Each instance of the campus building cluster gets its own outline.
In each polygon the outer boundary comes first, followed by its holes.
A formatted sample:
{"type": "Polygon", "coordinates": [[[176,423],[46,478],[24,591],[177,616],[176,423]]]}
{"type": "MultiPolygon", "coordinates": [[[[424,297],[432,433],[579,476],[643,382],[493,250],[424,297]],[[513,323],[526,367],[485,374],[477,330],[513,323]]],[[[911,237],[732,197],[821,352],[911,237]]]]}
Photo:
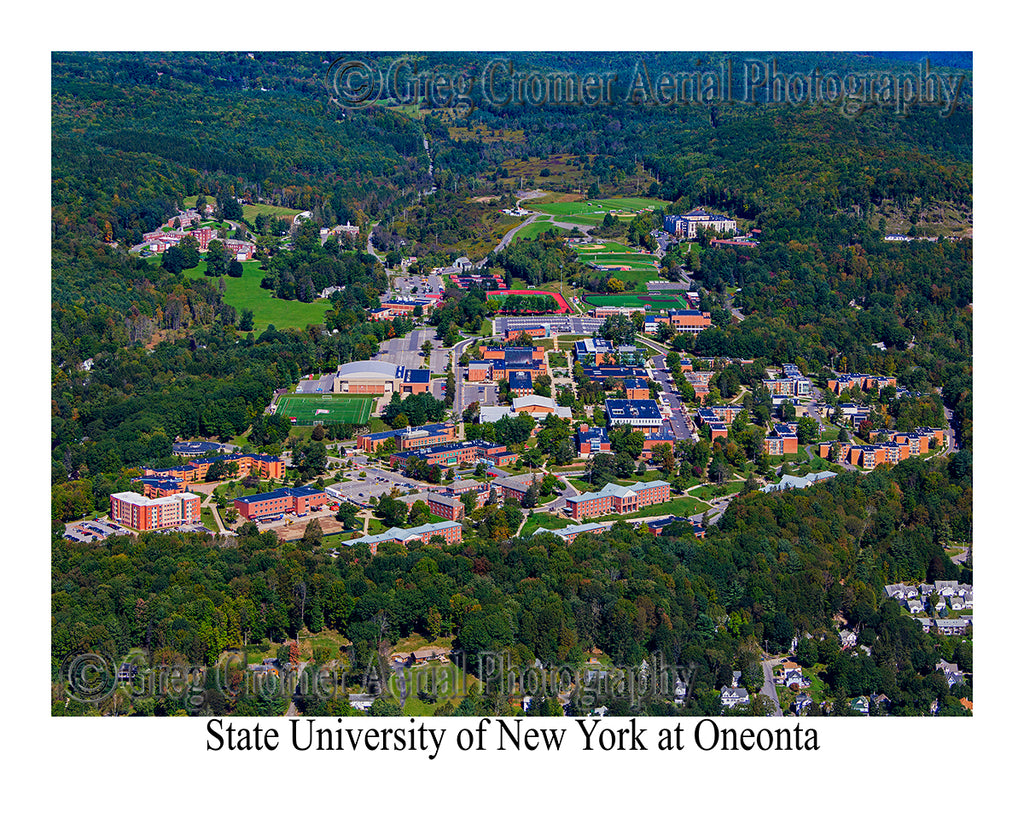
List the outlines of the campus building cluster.
{"type": "Polygon", "coordinates": [[[781,376],[776,378],[764,379],[761,384],[774,396],[804,397],[811,395],[811,383],[794,364],[784,364],[781,376]]]}
{"type": "Polygon", "coordinates": [[[506,446],[480,440],[474,440],[440,445],[401,452],[392,454],[390,458],[390,466],[404,468],[410,459],[415,457],[429,465],[437,465],[443,467],[453,467],[460,464],[481,462],[488,466],[496,466],[501,467],[513,464],[518,460],[518,455],[507,450],[506,446]]]}
{"type": "Polygon", "coordinates": [[[699,207],[681,215],[665,215],[663,223],[664,231],[678,238],[691,240],[697,237],[698,231],[712,229],[721,234],[735,232],[737,228],[736,220],[727,216],[709,213],[699,207]]]}
{"type": "Polygon", "coordinates": [[[697,401],[702,403],[708,395],[710,391],[710,381],[713,375],[711,371],[704,370],[700,371],[686,371],[684,368],[683,373],[684,380],[693,388],[697,401]]]}
{"type": "Polygon", "coordinates": [[[436,492],[420,492],[400,497],[400,501],[404,502],[410,512],[417,501],[423,501],[429,507],[431,514],[453,521],[461,520],[464,515],[464,506],[459,498],[451,494],[436,492]]]}
{"type": "Polygon", "coordinates": [[[699,408],[695,414],[695,422],[700,426],[707,426],[710,434],[710,440],[713,441],[717,438],[727,438],[729,426],[744,409],[743,405],[723,405],[718,406],[699,408]]]}
{"type": "Polygon", "coordinates": [[[826,385],[829,390],[838,395],[844,390],[852,389],[855,385],[863,391],[869,390],[877,386],[880,390],[887,386],[897,387],[897,381],[895,377],[854,373],[855,374],[838,374],[834,377],[827,379],[826,385]]]}
{"type": "MultiPolygon", "coordinates": [[[[189,231],[169,227],[143,234],[143,242],[148,244],[151,251],[157,253],[162,253],[171,247],[176,246],[187,236],[192,236],[196,241],[200,252],[207,252],[210,242],[218,238],[217,231],[211,227],[200,227],[189,231]]],[[[239,239],[221,239],[222,244],[235,260],[244,261],[251,259],[256,250],[256,245],[252,242],[239,239]]],[[[182,220],[180,224],[189,224],[192,222],[182,220]]]]}
{"type": "Polygon", "coordinates": [[[382,321],[389,320],[402,316],[409,316],[415,314],[415,309],[419,307],[422,315],[427,315],[439,304],[440,295],[425,295],[417,297],[407,297],[399,296],[388,298],[382,298],[380,307],[368,310],[368,318],[372,321],[382,321]]]}
{"type": "Polygon", "coordinates": [[[628,514],[651,505],[667,502],[669,498],[669,483],[658,480],[647,482],[640,482],[625,487],[610,483],[598,492],[590,492],[565,499],[567,515],[576,520],[582,520],[588,517],[596,517],[608,514],[628,514]]]}
{"type": "Polygon", "coordinates": [[[236,453],[226,455],[192,459],[184,465],[162,469],[144,469],[141,480],[144,496],[152,498],[166,497],[187,489],[190,484],[203,482],[214,463],[223,463],[234,476],[241,479],[255,474],[262,480],[283,479],[285,475],[285,466],[283,458],[269,455],[236,453]]]}
{"type": "Polygon", "coordinates": [[[394,441],[396,449],[400,451],[429,447],[457,441],[457,432],[454,422],[441,423],[359,435],[355,443],[359,450],[368,453],[373,453],[390,441],[394,441]]]}
{"type": "Polygon", "coordinates": [[[153,499],[132,491],[110,494],[111,511],[110,518],[120,525],[139,531],[151,531],[171,528],[198,523],[201,518],[199,496],[188,492],[181,492],[153,499]]]}
{"type": "Polygon", "coordinates": [[[384,395],[395,393],[406,395],[423,393],[429,391],[430,373],[429,369],[411,369],[385,361],[359,361],[347,363],[341,366],[334,377],[332,391],[336,393],[351,394],[369,394],[384,395]]]}
{"type": "Polygon", "coordinates": [[[879,440],[882,435],[888,436],[888,440],[875,444],[859,445],[848,442],[822,442],[819,446],[819,455],[824,458],[830,458],[836,462],[847,463],[869,470],[885,463],[896,464],[912,456],[927,454],[933,439],[937,447],[944,446],[944,430],[936,428],[917,428],[910,432],[903,433],[878,430],[869,435],[869,440],[879,440]]]}
{"type": "Polygon", "coordinates": [[[483,359],[469,362],[467,375],[469,382],[488,380],[496,381],[509,380],[511,385],[513,374],[520,374],[520,384],[529,383],[528,391],[532,391],[532,379],[547,372],[543,347],[495,346],[487,346],[482,351],[483,359]],[[521,376],[527,377],[524,381],[521,376]]]}

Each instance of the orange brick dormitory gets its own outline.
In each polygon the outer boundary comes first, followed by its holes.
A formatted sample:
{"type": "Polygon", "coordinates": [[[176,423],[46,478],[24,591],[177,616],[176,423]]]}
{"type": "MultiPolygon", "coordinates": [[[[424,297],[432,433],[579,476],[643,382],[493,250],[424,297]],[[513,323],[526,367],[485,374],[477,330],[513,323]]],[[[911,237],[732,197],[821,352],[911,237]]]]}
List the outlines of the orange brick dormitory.
{"type": "Polygon", "coordinates": [[[250,520],[258,520],[264,518],[270,518],[285,514],[305,515],[310,511],[317,511],[321,507],[333,501],[325,491],[307,486],[283,488],[271,492],[233,499],[234,506],[240,515],[250,520]]]}
{"type": "Polygon", "coordinates": [[[175,483],[179,489],[184,488],[189,484],[200,483],[205,480],[210,468],[214,463],[221,462],[236,469],[235,477],[242,478],[252,475],[258,475],[261,480],[283,479],[285,475],[285,467],[283,457],[258,454],[230,454],[228,455],[193,459],[181,466],[164,469],[143,469],[143,481],[148,497],[160,497],[173,493],[171,482],[175,483]]]}
{"type": "Polygon", "coordinates": [[[838,448],[833,459],[837,463],[848,463],[868,470],[873,469],[882,464],[896,464],[912,456],[928,454],[933,439],[940,448],[944,441],[944,430],[935,428],[917,428],[911,432],[905,433],[877,430],[869,432],[869,440],[875,440],[884,434],[889,437],[887,441],[865,445],[858,445],[847,442],[820,442],[819,447],[819,455],[824,458],[830,457],[834,448],[838,448]]]}
{"type": "Polygon", "coordinates": [[[110,495],[111,509],[111,519],[121,525],[140,531],[151,531],[176,527],[200,522],[200,496],[185,492],[159,498],[149,498],[134,492],[122,492],[110,495]]]}

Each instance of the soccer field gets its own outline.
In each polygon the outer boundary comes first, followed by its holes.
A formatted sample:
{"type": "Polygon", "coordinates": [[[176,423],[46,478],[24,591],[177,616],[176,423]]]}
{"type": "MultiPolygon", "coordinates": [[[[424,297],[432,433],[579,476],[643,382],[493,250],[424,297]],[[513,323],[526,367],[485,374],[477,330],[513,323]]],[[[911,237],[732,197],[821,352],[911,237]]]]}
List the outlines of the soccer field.
{"type": "Polygon", "coordinates": [[[374,396],[323,395],[286,395],[279,398],[277,403],[276,414],[290,419],[296,425],[309,426],[334,423],[357,424],[367,424],[376,399],[374,396]]]}
{"type": "Polygon", "coordinates": [[[588,295],[583,299],[588,303],[595,306],[626,306],[633,307],[644,306],[653,311],[668,309],[688,309],[688,305],[684,297],[679,297],[668,295],[624,294],[622,295],[588,295]]]}

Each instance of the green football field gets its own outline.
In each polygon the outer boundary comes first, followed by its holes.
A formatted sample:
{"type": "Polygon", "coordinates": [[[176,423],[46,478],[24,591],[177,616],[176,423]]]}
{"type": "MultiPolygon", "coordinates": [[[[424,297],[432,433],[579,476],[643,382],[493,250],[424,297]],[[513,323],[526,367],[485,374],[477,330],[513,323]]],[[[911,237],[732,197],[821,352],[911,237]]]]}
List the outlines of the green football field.
{"type": "Polygon", "coordinates": [[[688,309],[688,305],[684,297],[667,295],[627,294],[621,295],[587,295],[584,300],[588,303],[595,306],[627,306],[632,307],[645,306],[652,311],[668,309],[688,309]]]}
{"type": "Polygon", "coordinates": [[[305,426],[336,423],[357,424],[367,423],[377,397],[365,396],[331,395],[307,395],[291,394],[278,398],[276,414],[293,420],[295,424],[305,426]]]}

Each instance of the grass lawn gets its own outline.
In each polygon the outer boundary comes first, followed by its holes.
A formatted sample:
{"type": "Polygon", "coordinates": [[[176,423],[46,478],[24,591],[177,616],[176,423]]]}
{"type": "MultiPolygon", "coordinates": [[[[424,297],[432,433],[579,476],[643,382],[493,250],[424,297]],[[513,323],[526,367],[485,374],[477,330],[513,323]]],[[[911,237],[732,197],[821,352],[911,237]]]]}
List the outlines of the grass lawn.
{"type": "Polygon", "coordinates": [[[742,491],[745,481],[732,481],[719,486],[709,485],[699,487],[691,491],[690,495],[705,499],[717,497],[742,491]]]}
{"type": "Polygon", "coordinates": [[[555,217],[560,222],[583,226],[592,226],[594,227],[602,225],[604,217],[596,215],[592,216],[582,215],[578,215],[564,216],[560,215],[555,217]]]}
{"type": "Polygon", "coordinates": [[[254,225],[256,216],[262,214],[266,216],[271,216],[277,219],[287,219],[290,221],[302,211],[283,207],[275,206],[268,204],[255,204],[251,205],[242,205],[243,219],[254,225]]]}
{"type": "Polygon", "coordinates": [[[247,497],[265,492],[271,491],[270,482],[261,482],[257,487],[253,488],[246,487],[239,482],[233,487],[229,489],[225,483],[224,488],[225,497],[231,499],[243,497],[247,497]]]}
{"type": "Polygon", "coordinates": [[[331,661],[341,658],[341,651],[351,645],[350,641],[338,632],[331,630],[326,630],[313,635],[300,637],[299,643],[301,660],[312,660],[313,648],[322,647],[329,649],[331,661]]]}
{"type": "MultiPolygon", "coordinates": [[[[239,314],[246,309],[252,310],[254,318],[254,332],[258,334],[272,324],[277,328],[302,328],[323,323],[324,316],[331,306],[329,300],[319,300],[309,303],[276,299],[271,292],[260,287],[263,274],[257,261],[242,262],[244,274],[239,278],[225,277],[225,302],[238,310],[239,314]]],[[[206,261],[202,260],[196,268],[184,271],[185,276],[196,279],[205,277],[206,261]]]]}
{"type": "Polygon", "coordinates": [[[538,204],[531,202],[526,204],[530,209],[558,216],[587,215],[602,215],[616,211],[625,211],[623,215],[634,214],[642,209],[667,206],[672,203],[660,199],[628,197],[624,198],[616,198],[554,203],[538,204]]]}
{"type": "Polygon", "coordinates": [[[635,517],[645,517],[666,515],[673,515],[686,517],[702,513],[711,507],[707,504],[694,498],[686,497],[677,497],[666,502],[641,509],[635,517]]]}
{"type": "Polygon", "coordinates": [[[549,529],[560,529],[570,525],[571,522],[561,517],[545,512],[538,512],[530,515],[527,519],[519,536],[526,538],[530,537],[541,527],[549,529]]]}
{"type": "Polygon", "coordinates": [[[825,671],[825,667],[823,664],[815,664],[802,672],[806,676],[811,683],[811,687],[805,690],[815,703],[821,703],[825,697],[825,686],[823,681],[819,678],[819,674],[825,671]]]}
{"type": "Polygon", "coordinates": [[[549,220],[542,217],[527,225],[517,232],[512,241],[535,239],[542,234],[552,230],[559,234],[565,234],[570,233],[568,229],[555,226],[549,220]]]}
{"type": "Polygon", "coordinates": [[[214,532],[218,532],[218,528],[213,513],[212,508],[207,506],[201,506],[201,521],[204,526],[214,532]]]}
{"type": "Polygon", "coordinates": [[[338,423],[361,424],[367,423],[377,397],[316,394],[311,395],[289,394],[279,397],[277,404],[276,414],[288,418],[293,418],[296,425],[312,426],[316,423],[338,423]]]}
{"type": "MultiPolygon", "coordinates": [[[[458,665],[451,663],[431,662],[405,670],[406,689],[408,694],[403,711],[405,716],[432,716],[439,705],[449,699],[456,705],[469,693],[478,681],[474,676],[465,672],[458,665]],[[436,696],[436,703],[430,703],[420,699],[417,694],[422,691],[429,692],[436,696]]],[[[399,702],[398,675],[394,673],[388,681],[388,688],[395,701],[399,702]]]]}

